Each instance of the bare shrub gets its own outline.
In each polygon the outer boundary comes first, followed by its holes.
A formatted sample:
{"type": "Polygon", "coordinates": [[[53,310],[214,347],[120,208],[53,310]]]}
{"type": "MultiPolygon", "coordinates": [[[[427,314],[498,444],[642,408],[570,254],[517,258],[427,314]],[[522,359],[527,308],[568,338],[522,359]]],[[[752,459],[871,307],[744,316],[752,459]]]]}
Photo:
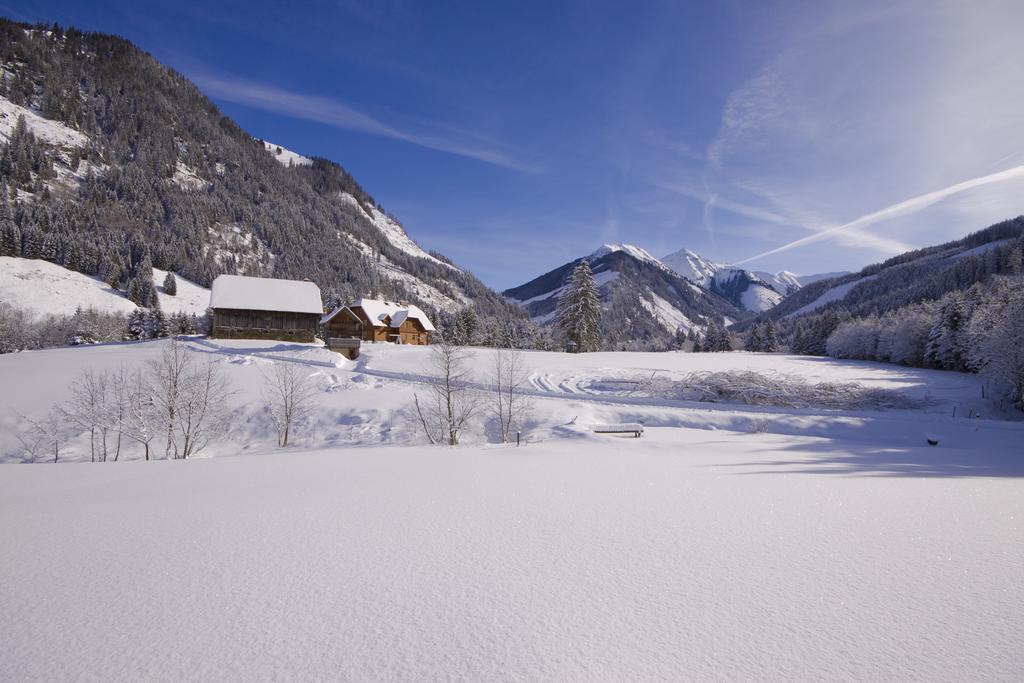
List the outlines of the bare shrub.
{"type": "Polygon", "coordinates": [[[34,463],[52,457],[52,462],[57,463],[59,459],[61,443],[70,435],[63,415],[56,409],[51,409],[45,417],[37,420],[22,414],[17,415],[22,428],[15,434],[20,446],[22,461],[29,463],[34,463]]]}
{"type": "Polygon", "coordinates": [[[308,417],[315,406],[316,387],[310,379],[308,370],[297,364],[282,362],[274,363],[272,371],[264,374],[264,387],[263,396],[265,405],[270,413],[277,433],[279,446],[284,447],[288,445],[290,435],[294,426],[308,417]]]}
{"type": "Polygon", "coordinates": [[[843,410],[897,408],[913,408],[921,406],[920,402],[895,391],[864,386],[857,383],[835,382],[812,383],[797,375],[781,373],[761,373],[745,370],[731,370],[718,372],[706,371],[690,373],[678,380],[661,379],[653,380],[647,384],[646,391],[654,395],[685,400],[714,403],[735,403],[748,405],[799,408],[823,408],[843,410]]]}

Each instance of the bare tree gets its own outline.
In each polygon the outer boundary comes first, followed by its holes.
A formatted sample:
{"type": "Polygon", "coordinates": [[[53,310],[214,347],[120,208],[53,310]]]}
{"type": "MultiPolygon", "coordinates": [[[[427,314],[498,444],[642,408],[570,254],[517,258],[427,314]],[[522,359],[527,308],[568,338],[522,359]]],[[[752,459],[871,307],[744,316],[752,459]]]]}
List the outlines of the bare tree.
{"type": "Polygon", "coordinates": [[[228,414],[226,402],[231,393],[228,381],[218,366],[211,361],[197,368],[185,378],[177,413],[176,448],[176,457],[188,458],[204,449],[212,441],[223,433],[226,427],[228,414]]]}
{"type": "Polygon", "coordinates": [[[126,377],[127,385],[128,403],[119,425],[120,433],[144,447],[144,460],[150,460],[150,444],[159,429],[160,421],[160,416],[155,402],[150,394],[145,376],[140,370],[126,377]]]}
{"type": "Polygon", "coordinates": [[[471,373],[467,364],[471,352],[451,343],[442,337],[430,346],[432,374],[428,382],[429,391],[422,403],[418,395],[414,395],[416,408],[421,424],[428,439],[433,443],[445,442],[449,445],[457,445],[461,434],[467,427],[479,408],[477,392],[471,387],[471,373]]]}
{"type": "Polygon", "coordinates": [[[279,362],[274,364],[272,371],[264,374],[264,387],[263,396],[265,404],[270,413],[277,432],[279,446],[284,447],[288,446],[289,438],[294,426],[308,417],[315,406],[316,387],[310,379],[308,370],[294,363],[279,362]]]}
{"type": "Polygon", "coordinates": [[[149,362],[149,393],[162,418],[166,438],[165,449],[165,458],[178,458],[175,435],[179,407],[188,375],[192,372],[193,360],[184,346],[176,339],[172,337],[164,348],[159,358],[149,362]]]}
{"type": "Polygon", "coordinates": [[[81,372],[72,383],[70,388],[71,399],[58,405],[58,410],[70,423],[89,433],[91,462],[106,461],[108,456],[108,435],[114,425],[111,419],[110,402],[110,378],[109,373],[88,369],[81,372]]]}
{"type": "Polygon", "coordinates": [[[227,417],[226,402],[231,393],[228,381],[216,364],[211,361],[199,366],[184,344],[172,338],[165,347],[160,357],[149,364],[148,391],[166,434],[165,457],[177,459],[189,458],[199,452],[224,431],[227,417]]]}
{"type": "Polygon", "coordinates": [[[518,430],[528,415],[532,406],[529,397],[522,392],[529,373],[525,365],[523,354],[519,350],[498,348],[493,352],[492,357],[490,383],[492,387],[492,394],[490,404],[490,411],[498,423],[502,443],[508,443],[513,432],[518,430]]]}

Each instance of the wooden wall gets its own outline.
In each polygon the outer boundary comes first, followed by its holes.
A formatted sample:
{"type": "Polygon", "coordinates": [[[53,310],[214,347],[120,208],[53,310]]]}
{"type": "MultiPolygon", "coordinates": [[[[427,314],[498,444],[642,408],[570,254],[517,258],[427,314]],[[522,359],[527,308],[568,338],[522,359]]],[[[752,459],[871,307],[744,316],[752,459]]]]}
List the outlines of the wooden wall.
{"type": "Polygon", "coordinates": [[[210,337],[215,338],[232,338],[273,339],[285,341],[308,342],[314,341],[321,316],[317,314],[286,312],[276,312],[236,309],[214,309],[210,337]]]}

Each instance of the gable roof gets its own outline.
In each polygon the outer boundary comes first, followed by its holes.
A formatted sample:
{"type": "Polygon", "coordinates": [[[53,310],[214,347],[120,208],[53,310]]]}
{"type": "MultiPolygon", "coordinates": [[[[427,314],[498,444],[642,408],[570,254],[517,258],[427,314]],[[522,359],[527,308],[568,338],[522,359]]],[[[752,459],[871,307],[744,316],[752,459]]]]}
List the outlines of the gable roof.
{"type": "Polygon", "coordinates": [[[321,315],[323,311],[320,289],[314,283],[307,281],[290,280],[229,275],[221,275],[214,279],[211,289],[210,307],[216,309],[240,309],[279,312],[308,313],[321,315]]]}
{"type": "Polygon", "coordinates": [[[435,331],[434,327],[423,311],[414,305],[411,305],[406,308],[399,311],[391,318],[391,326],[397,328],[407,319],[411,319],[418,320],[426,331],[435,331]]]}
{"type": "Polygon", "coordinates": [[[404,305],[390,301],[361,298],[349,305],[340,307],[324,318],[324,322],[332,318],[345,308],[361,308],[374,326],[379,327],[388,326],[392,328],[397,328],[408,318],[418,320],[426,331],[436,331],[429,319],[421,309],[414,305],[404,305]]]}

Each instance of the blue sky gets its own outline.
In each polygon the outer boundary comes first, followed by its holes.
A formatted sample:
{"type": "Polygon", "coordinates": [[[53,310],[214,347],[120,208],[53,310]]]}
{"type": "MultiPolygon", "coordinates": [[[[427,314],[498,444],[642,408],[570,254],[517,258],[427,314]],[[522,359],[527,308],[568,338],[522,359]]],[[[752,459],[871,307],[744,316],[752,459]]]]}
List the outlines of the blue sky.
{"type": "Polygon", "coordinates": [[[314,2],[81,2],[0,0],[0,12],[15,19],[58,23],[123,35],[193,80],[250,133],[308,155],[324,156],[343,164],[419,243],[447,254],[497,289],[513,286],[608,242],[632,242],[660,256],[685,246],[720,262],[742,262],[752,269],[816,272],[857,268],[910,248],[952,239],[1024,211],[1024,3],[1016,1],[826,2],[409,2],[402,0],[314,2]]]}

